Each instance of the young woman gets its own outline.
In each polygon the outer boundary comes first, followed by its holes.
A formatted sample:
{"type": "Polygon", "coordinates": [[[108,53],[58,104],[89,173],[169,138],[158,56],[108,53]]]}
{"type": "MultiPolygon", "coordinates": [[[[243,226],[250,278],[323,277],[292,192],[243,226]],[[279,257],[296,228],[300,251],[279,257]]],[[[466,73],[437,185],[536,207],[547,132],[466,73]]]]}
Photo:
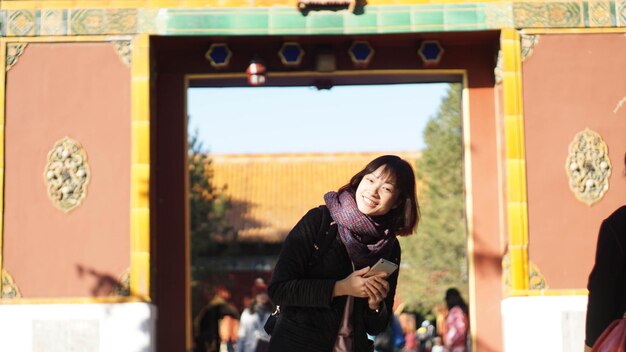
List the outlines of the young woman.
{"type": "Polygon", "coordinates": [[[303,217],[287,236],[274,271],[269,290],[270,297],[274,303],[280,306],[281,313],[273,331],[269,347],[270,352],[286,352],[373,351],[372,342],[367,338],[367,334],[376,335],[384,331],[392,316],[392,310],[398,275],[398,270],[389,276],[382,274],[364,277],[371,266],[381,258],[400,264],[400,246],[396,236],[406,236],[412,234],[418,222],[419,212],[415,189],[415,176],[411,167],[407,162],[396,156],[386,155],[375,159],[336,192],[329,192],[324,196],[325,206],[312,209],[303,217]],[[325,235],[335,239],[322,256],[311,264],[320,237],[318,233],[325,226],[328,230],[325,235]],[[322,218],[329,218],[332,225],[322,224],[322,218]],[[326,211],[331,216],[324,216],[326,211]]]}
{"type": "Polygon", "coordinates": [[[444,342],[448,351],[455,352],[465,352],[467,344],[467,336],[469,324],[468,318],[469,316],[468,307],[457,288],[450,288],[446,291],[445,298],[446,304],[448,308],[448,313],[446,317],[446,333],[444,336],[444,342]]]}

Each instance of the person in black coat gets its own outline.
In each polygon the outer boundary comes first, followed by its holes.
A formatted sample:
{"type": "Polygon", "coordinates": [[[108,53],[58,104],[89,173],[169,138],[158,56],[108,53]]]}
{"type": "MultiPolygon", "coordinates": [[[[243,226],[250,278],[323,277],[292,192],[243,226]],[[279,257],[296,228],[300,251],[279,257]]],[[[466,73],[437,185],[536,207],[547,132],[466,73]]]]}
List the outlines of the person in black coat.
{"type": "Polygon", "coordinates": [[[411,167],[407,162],[396,156],[386,155],[375,159],[336,192],[329,192],[324,197],[326,206],[312,209],[300,220],[287,236],[275,267],[269,289],[270,299],[280,307],[281,313],[272,333],[268,352],[288,352],[373,351],[373,346],[366,334],[377,335],[385,330],[391,318],[398,275],[398,270],[390,275],[379,274],[365,278],[366,271],[381,257],[400,265],[401,249],[396,236],[412,235],[419,219],[419,211],[415,189],[415,176],[411,167]],[[332,236],[334,241],[321,257],[311,264],[318,241],[320,228],[325,226],[328,230],[324,236],[332,236]],[[321,224],[323,218],[330,218],[333,225],[321,224]],[[328,212],[330,217],[323,216],[328,212]]]}
{"type": "MultiPolygon", "coordinates": [[[[626,312],[626,206],[622,206],[602,222],[598,237],[595,261],[594,266],[588,280],[588,287],[589,293],[586,320],[585,350],[589,351],[598,338],[612,321],[622,318],[626,312]]],[[[626,153],[624,163],[626,168],[626,153]]]]}

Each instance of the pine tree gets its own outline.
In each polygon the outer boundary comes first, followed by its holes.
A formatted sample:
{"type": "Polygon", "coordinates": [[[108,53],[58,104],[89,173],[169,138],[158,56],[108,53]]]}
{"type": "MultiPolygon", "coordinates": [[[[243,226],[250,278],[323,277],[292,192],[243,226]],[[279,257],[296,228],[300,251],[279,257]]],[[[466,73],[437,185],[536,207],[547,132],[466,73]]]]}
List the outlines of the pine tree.
{"type": "Polygon", "coordinates": [[[442,303],[446,288],[457,287],[467,298],[467,275],[466,234],[463,177],[463,157],[461,111],[461,84],[451,84],[446,95],[442,100],[438,113],[429,119],[423,135],[426,147],[416,165],[418,182],[421,187],[420,197],[421,219],[416,235],[401,239],[403,264],[401,274],[399,291],[402,299],[409,308],[424,313],[430,312],[436,303],[442,303]]]}
{"type": "Polygon", "coordinates": [[[212,161],[208,152],[204,150],[202,144],[198,139],[198,131],[190,135],[188,143],[188,159],[190,229],[192,280],[201,279],[205,271],[202,267],[202,258],[212,256],[229,254],[234,251],[237,245],[237,239],[236,232],[226,219],[226,213],[231,207],[230,199],[226,195],[226,185],[218,187],[213,184],[213,174],[212,161]]]}

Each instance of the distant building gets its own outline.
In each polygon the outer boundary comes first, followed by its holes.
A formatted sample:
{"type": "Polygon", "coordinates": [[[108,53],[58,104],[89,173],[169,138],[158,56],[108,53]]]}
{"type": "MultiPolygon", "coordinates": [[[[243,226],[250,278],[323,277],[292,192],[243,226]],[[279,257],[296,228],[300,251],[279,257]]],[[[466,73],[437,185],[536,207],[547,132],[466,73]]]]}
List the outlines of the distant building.
{"type": "MultiPolygon", "coordinates": [[[[228,220],[238,233],[238,244],[239,252],[235,255],[217,255],[204,258],[198,261],[198,265],[206,270],[203,282],[209,286],[226,282],[231,290],[232,302],[241,309],[254,279],[260,276],[269,282],[271,278],[271,274],[284,239],[292,228],[308,210],[323,203],[323,196],[326,192],[338,189],[346,183],[370,161],[381,155],[388,154],[383,152],[377,153],[364,153],[300,154],[272,154],[212,155],[213,182],[216,187],[226,186],[226,195],[230,198],[233,205],[227,215],[228,220]]],[[[413,167],[421,153],[420,151],[393,153],[408,161],[413,167]]]]}
{"type": "MultiPolygon", "coordinates": [[[[370,161],[378,156],[390,153],[380,152],[362,153],[277,154],[213,155],[214,184],[219,187],[226,185],[226,193],[231,199],[233,207],[228,214],[228,219],[238,232],[238,238],[242,242],[280,243],[302,216],[310,209],[324,203],[323,196],[326,192],[336,190],[345,184],[370,161]]],[[[421,153],[420,151],[392,153],[401,157],[414,166],[421,153]]]]}

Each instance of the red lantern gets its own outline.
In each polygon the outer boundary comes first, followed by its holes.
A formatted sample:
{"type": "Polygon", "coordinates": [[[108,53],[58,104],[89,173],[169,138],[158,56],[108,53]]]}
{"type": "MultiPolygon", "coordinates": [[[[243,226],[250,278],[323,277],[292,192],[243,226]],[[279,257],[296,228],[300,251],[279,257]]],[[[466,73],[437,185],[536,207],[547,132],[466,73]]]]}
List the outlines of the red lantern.
{"type": "Polygon", "coordinates": [[[259,86],[265,84],[266,76],[266,68],[264,64],[258,61],[252,60],[246,71],[248,79],[248,83],[253,86],[259,86]]]}

